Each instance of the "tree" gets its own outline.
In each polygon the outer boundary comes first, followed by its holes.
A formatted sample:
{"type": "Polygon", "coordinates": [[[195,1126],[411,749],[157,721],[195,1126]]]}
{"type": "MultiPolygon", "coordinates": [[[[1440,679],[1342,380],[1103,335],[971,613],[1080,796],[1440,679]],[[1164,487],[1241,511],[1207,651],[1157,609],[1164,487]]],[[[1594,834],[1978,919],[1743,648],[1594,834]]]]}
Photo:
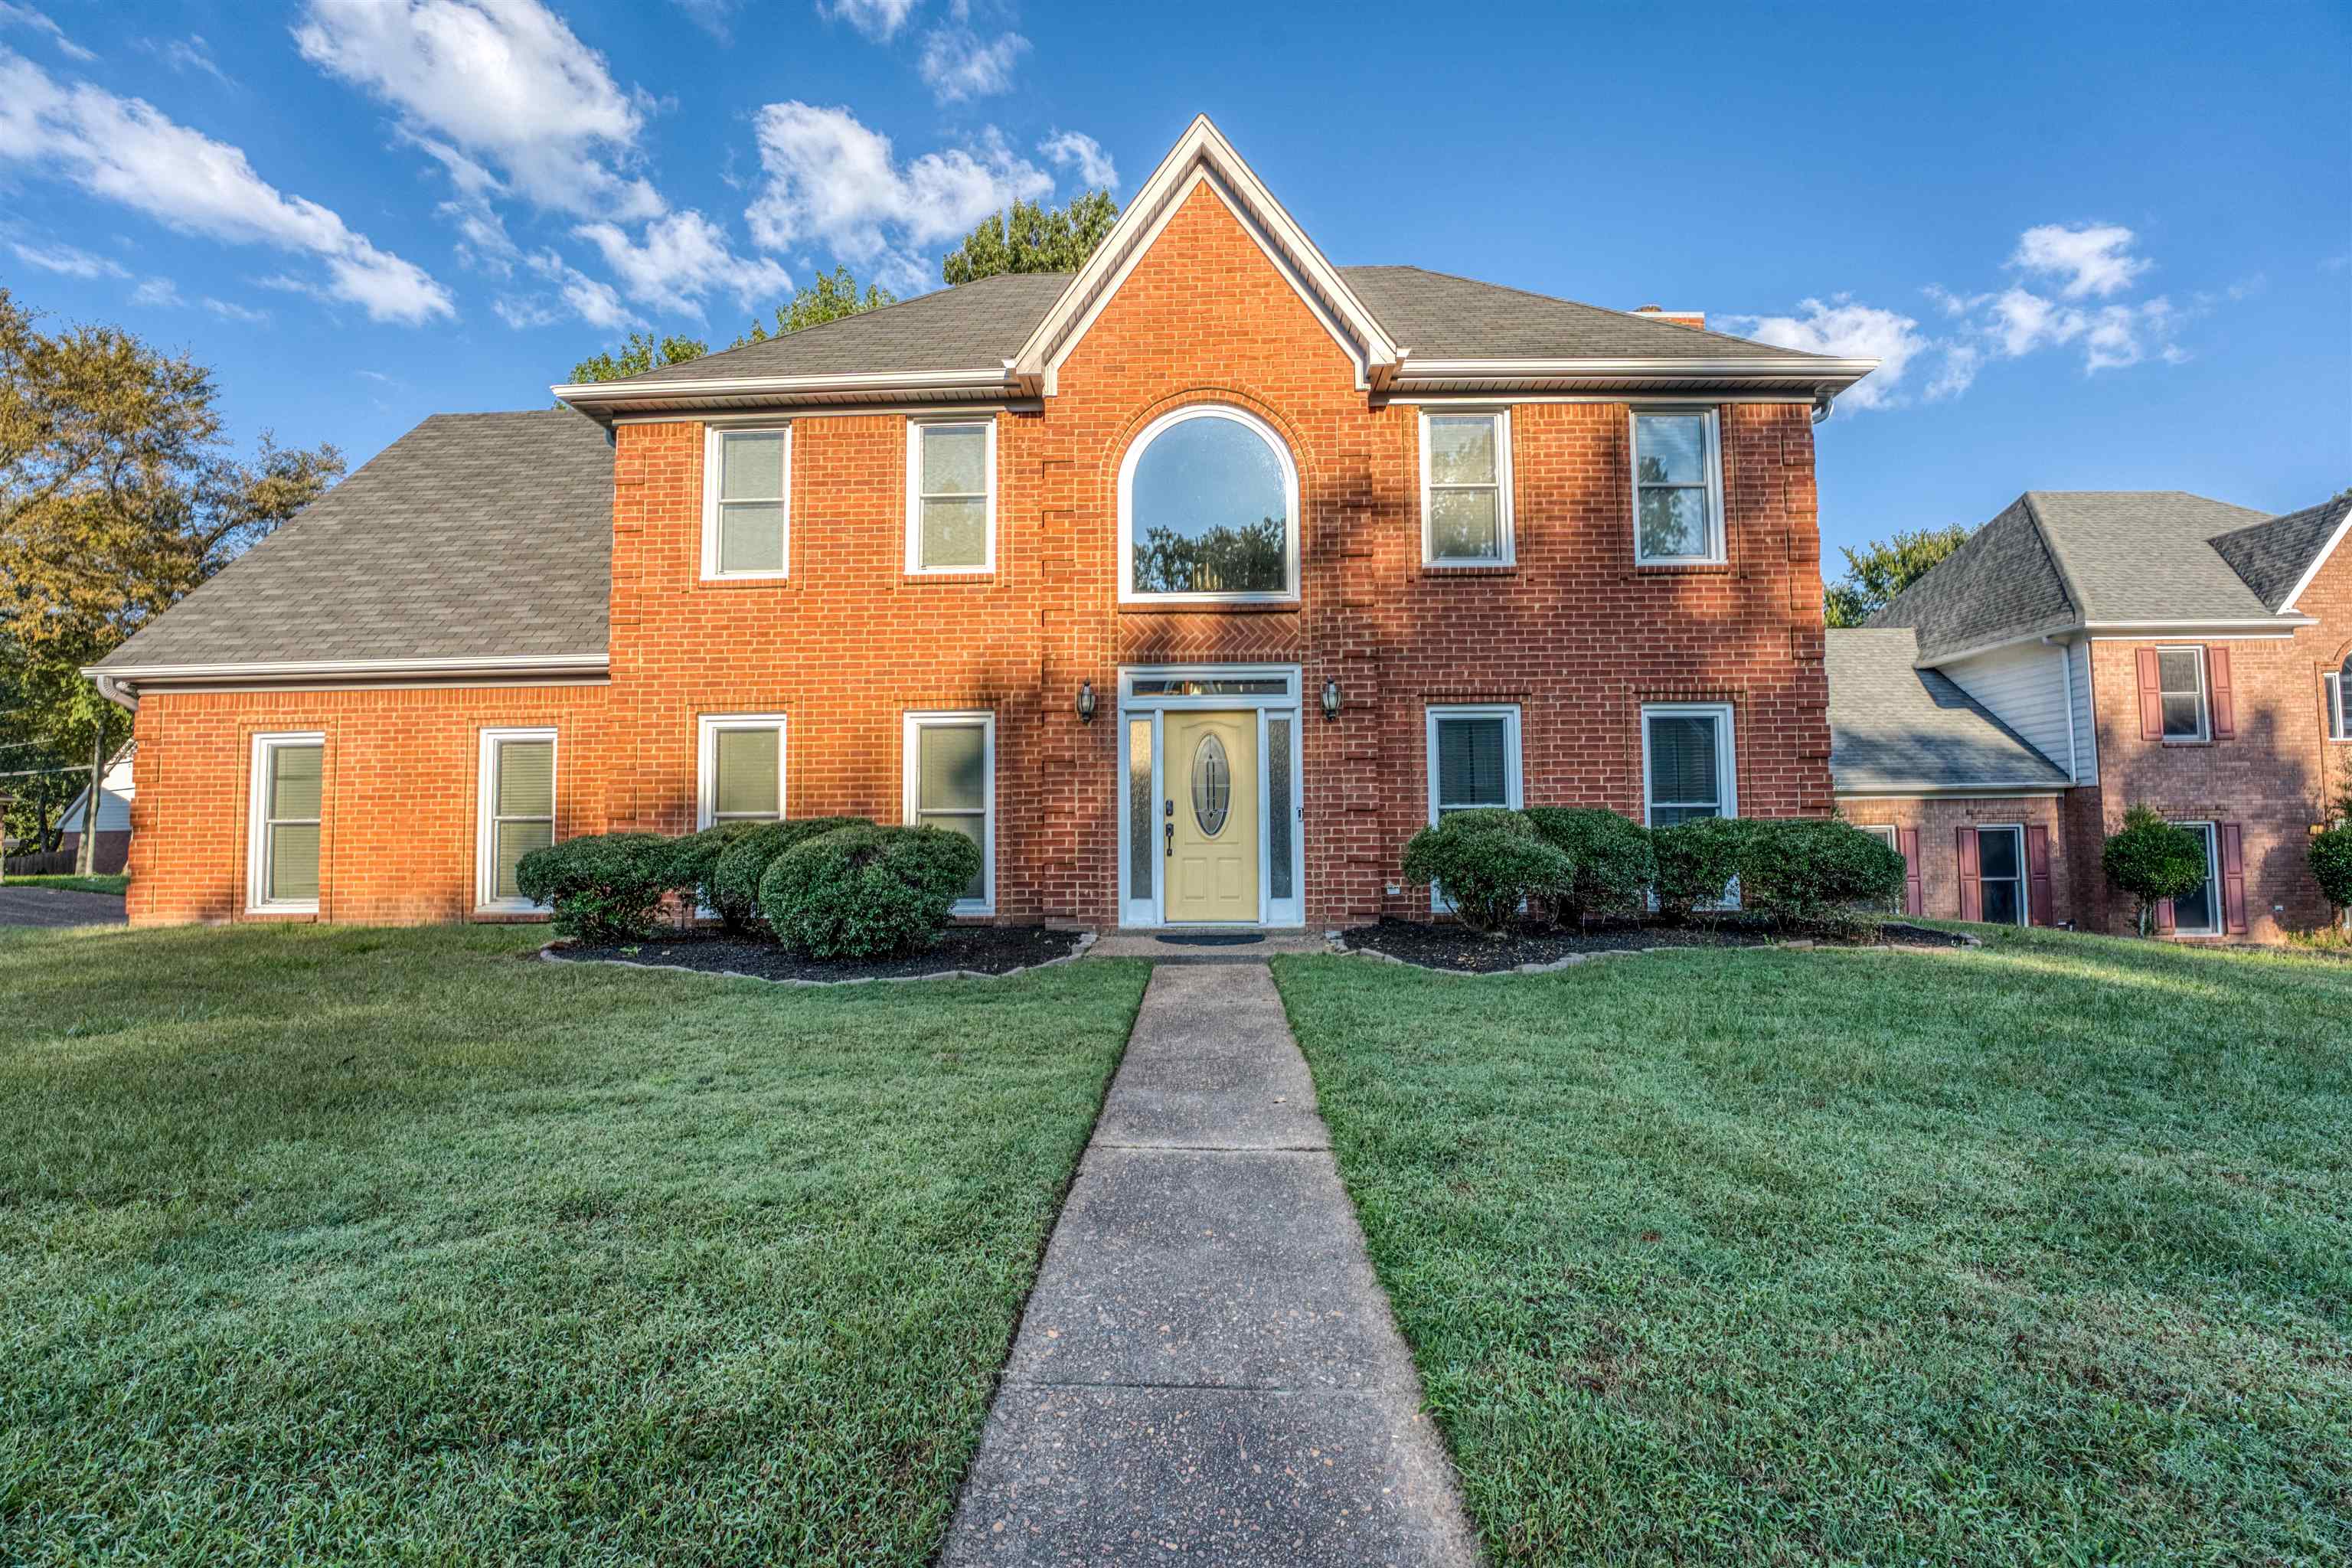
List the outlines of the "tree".
{"type": "Polygon", "coordinates": [[[709,352],[706,342],[679,335],[671,335],[656,340],[649,331],[632,331],[618,353],[607,350],[574,364],[571,378],[573,384],[617,380],[664,366],[702,357],[709,352]]]}
{"type": "Polygon", "coordinates": [[[2352,931],[2352,784],[2348,784],[2331,805],[2328,828],[2312,838],[2307,853],[2308,863],[2323,893],[2336,910],[2339,925],[2352,931]]]}
{"type": "Polygon", "coordinates": [[[2208,872],[2204,842],[2198,834],[2174,826],[2150,806],[2139,804],[2127,809],[2122,830],[2107,838],[2103,849],[2103,867],[2111,884],[2136,898],[2137,931],[2143,936],[2152,934],[2156,905],[2190,892],[2206,880],[2208,872]]]}
{"type": "Polygon", "coordinates": [[[1941,529],[1897,531],[1887,541],[1873,542],[1860,550],[1849,546],[1840,547],[1848,565],[1843,580],[1825,591],[1824,610],[1827,625],[1832,627],[1860,626],[1914,582],[1955,552],[1970,536],[1971,529],[1956,524],[1941,529]]]}
{"type": "MultiPolygon", "coordinates": [[[[265,432],[250,462],[230,457],[211,372],[184,356],[169,356],[115,327],[84,325],[45,335],[35,314],[0,289],[0,699],[6,700],[8,755],[88,758],[93,796],[107,752],[127,731],[127,718],[78,673],[101,658],[319,495],[344,471],[336,448],[283,449],[265,432]]],[[[37,765],[15,760],[8,773],[37,765]]]]}
{"type": "Polygon", "coordinates": [[[1076,271],[1101,242],[1118,216],[1118,205],[1106,189],[1081,193],[1062,208],[1042,208],[1034,203],[1016,200],[1008,213],[1000,212],[986,218],[942,259],[943,281],[954,286],[1003,274],[1076,271]]]}
{"type": "Polygon", "coordinates": [[[819,272],[812,283],[798,289],[789,304],[775,310],[776,330],[772,335],[756,318],[747,334],[738,337],[731,347],[740,347],[898,302],[896,296],[877,284],[869,284],[861,296],[856,280],[846,264],[841,264],[831,273],[819,272]]]}

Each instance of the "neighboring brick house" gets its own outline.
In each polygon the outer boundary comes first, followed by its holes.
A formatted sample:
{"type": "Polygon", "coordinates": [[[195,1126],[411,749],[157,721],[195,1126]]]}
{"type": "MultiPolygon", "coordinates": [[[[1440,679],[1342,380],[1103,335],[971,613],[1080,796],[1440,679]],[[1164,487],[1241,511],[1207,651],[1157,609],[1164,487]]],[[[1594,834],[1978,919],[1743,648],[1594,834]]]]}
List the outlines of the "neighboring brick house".
{"type": "Polygon", "coordinates": [[[2032,920],[2111,931],[2130,929],[2133,907],[2105,884],[2100,850],[2131,805],[2145,804],[2200,833],[2210,864],[2206,887],[2158,912],[2167,935],[2271,940],[2325,923],[2330,912],[2307,867],[2307,844],[2351,779],[2346,690],[2352,674],[2352,553],[2338,549],[2352,521],[2352,498],[2273,517],[2179,492],[2028,492],[1874,618],[1870,632],[1832,634],[1832,724],[1837,732],[1837,795],[1848,817],[1892,822],[1939,811],[1953,831],[1921,833],[1915,879],[1926,887],[1927,914],[1960,915],[1971,893],[1969,820],[2043,823],[2053,858],[2050,902],[2031,907],[2032,920]],[[1963,764],[1930,775],[1947,787],[1900,799],[1867,773],[1845,765],[1869,701],[1906,668],[1941,679],[2052,767],[2064,793],[1999,791],[1963,764]]]}
{"type": "Polygon", "coordinates": [[[1443,810],[1484,803],[1583,803],[1644,814],[1823,815],[1832,806],[1812,440],[1816,414],[1872,367],[1709,333],[1685,319],[1599,309],[1404,267],[1333,268],[1205,119],[1195,122],[1076,275],[999,277],[620,382],[557,388],[566,410],[431,418],[93,669],[110,694],[136,702],[141,768],[132,920],[524,918],[512,861],[548,837],[626,828],[680,834],[719,818],[853,813],[971,833],[987,862],[961,912],[1003,921],[1337,927],[1429,908],[1398,871],[1404,840],[1443,810]]]}

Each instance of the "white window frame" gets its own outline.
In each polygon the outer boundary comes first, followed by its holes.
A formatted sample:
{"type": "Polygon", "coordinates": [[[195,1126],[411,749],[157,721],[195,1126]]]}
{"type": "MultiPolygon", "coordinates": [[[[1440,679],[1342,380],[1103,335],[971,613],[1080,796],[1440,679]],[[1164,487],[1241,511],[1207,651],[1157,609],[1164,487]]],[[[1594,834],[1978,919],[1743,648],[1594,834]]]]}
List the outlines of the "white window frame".
{"type": "MultiPolygon", "coordinates": [[[[1269,727],[1278,720],[1293,726],[1288,791],[1292,813],[1290,841],[1291,897],[1279,900],[1273,896],[1271,816],[1261,811],[1259,868],[1260,909],[1258,923],[1270,929],[1296,929],[1305,926],[1306,840],[1303,784],[1307,709],[1301,702],[1302,673],[1298,666],[1220,665],[1123,667],[1119,673],[1118,772],[1118,882],[1123,926],[1152,929],[1165,924],[1164,857],[1156,847],[1152,854],[1152,893],[1140,899],[1132,895],[1134,827],[1130,799],[1133,722],[1145,721],[1150,736],[1153,801],[1170,800],[1164,728],[1167,715],[1191,710],[1252,710],[1257,728],[1258,775],[1262,806],[1271,799],[1269,727]],[[1188,693],[1138,689],[1167,680],[1212,682],[1229,679],[1264,685],[1265,690],[1188,693]]],[[[1160,845],[1159,819],[1155,818],[1152,843],[1160,845]]]]}
{"type": "Polygon", "coordinates": [[[2352,692],[2347,692],[2343,670],[2325,672],[2323,679],[2327,710],[2327,736],[2330,741],[2338,742],[2352,741],[2352,692]]]}
{"type": "Polygon", "coordinates": [[[2218,839],[2218,824],[2210,820],[2175,822],[2170,825],[2197,834],[2203,843],[2207,875],[2208,901],[2212,924],[2191,929],[2179,923],[2177,903],[2175,907],[2174,936],[2204,937],[2221,936],[2227,933],[2227,915],[2218,839]]]}
{"type": "Polygon", "coordinates": [[[551,727],[484,729],[478,742],[476,909],[483,912],[542,913],[548,907],[522,898],[500,899],[496,894],[495,862],[496,854],[498,747],[501,742],[543,741],[552,744],[551,773],[551,843],[560,841],[561,810],[562,746],[557,730],[551,727]]]}
{"type": "MultiPolygon", "coordinates": [[[[1502,718],[1505,727],[1505,809],[1521,809],[1524,802],[1521,739],[1521,710],[1518,704],[1431,705],[1424,710],[1424,763],[1427,778],[1428,823],[1433,828],[1441,821],[1439,735],[1443,721],[1502,718]]],[[[1454,908],[1434,882],[1430,889],[1432,913],[1449,913],[1454,908]]],[[[1485,807],[1464,806],[1457,809],[1480,809],[1485,807]]]]}
{"type": "Polygon", "coordinates": [[[324,837],[325,776],[323,765],[324,731],[289,731],[254,734],[251,747],[246,910],[252,913],[318,913],[320,900],[272,900],[268,898],[269,851],[268,828],[273,820],[268,815],[269,765],[276,750],[315,746],[321,750],[321,795],[320,825],[321,828],[321,890],[324,885],[324,837]]]}
{"type": "Polygon", "coordinates": [[[2198,729],[2193,735],[2161,735],[2162,743],[2175,745],[2200,744],[2211,738],[2210,681],[2206,649],[2200,645],[2167,644],[2158,646],[2158,675],[2159,721],[2164,699],[2168,696],[2184,694],[2165,686],[2163,668],[2165,654],[2187,653],[2192,655],[2197,673],[2198,729]]]}
{"type": "Polygon", "coordinates": [[[1727,560],[1727,521],[1724,513],[1719,408],[1636,405],[1630,408],[1628,427],[1633,529],[1636,566],[1722,564],[1727,560]],[[1704,420],[1706,489],[1709,510],[1706,552],[1698,554],[1652,555],[1643,549],[1640,521],[1643,484],[1640,474],[1640,421],[1646,416],[1698,416],[1704,420]]]}
{"type": "MultiPolygon", "coordinates": [[[[782,713],[699,714],[697,723],[698,785],[697,830],[710,828],[719,821],[716,807],[718,738],[721,732],[772,731],[776,734],[778,748],[778,800],[773,820],[785,819],[789,780],[787,716],[782,713]]],[[[738,816],[727,820],[759,820],[754,817],[738,816]]]]}
{"type": "Polygon", "coordinates": [[[2030,927],[2032,920],[2030,867],[2028,861],[2028,835],[2022,823],[1988,823],[1977,825],[1979,864],[1979,916],[1982,917],[1982,886],[1988,880],[2009,880],[2012,879],[1987,879],[1983,873],[1982,838],[1988,833],[2014,834],[2017,848],[2017,872],[2014,879],[2018,886],[2018,916],[2013,924],[2021,928],[2030,927]]]}
{"type": "Polygon", "coordinates": [[[1644,826],[1653,826],[1652,814],[1658,805],[1672,807],[1701,804],[1694,802],[1656,802],[1654,797],[1650,721],[1654,717],[1710,716],[1718,719],[1717,736],[1719,799],[1717,815],[1727,819],[1738,816],[1734,707],[1730,702],[1665,702],[1642,704],[1640,713],[1644,826]]]}
{"type": "Polygon", "coordinates": [[[907,711],[902,718],[902,824],[913,827],[919,817],[919,733],[921,729],[967,727],[979,728],[983,735],[984,786],[982,816],[983,889],[980,900],[959,899],[950,912],[959,916],[987,916],[995,913],[997,884],[996,714],[989,710],[907,711]]]}
{"type": "MultiPolygon", "coordinates": [[[[1422,406],[1419,411],[1420,479],[1423,564],[1433,569],[1457,570],[1516,565],[1512,500],[1511,422],[1509,407],[1455,407],[1440,405],[1422,406]],[[1496,488],[1497,491],[1497,555],[1487,558],[1440,557],[1434,553],[1433,504],[1432,452],[1431,421],[1437,418],[1487,418],[1493,426],[1496,458],[1496,488]]],[[[1448,489],[1471,489],[1480,486],[1444,486],[1448,489]]]]}
{"type": "Polygon", "coordinates": [[[996,569],[997,498],[998,488],[997,423],[992,412],[971,416],[944,416],[908,419],[908,429],[906,573],[911,576],[992,574],[996,569]],[[985,513],[983,555],[979,564],[925,566],[921,560],[923,492],[921,489],[923,432],[931,428],[976,427],[984,430],[984,482],[985,513]]]}
{"type": "Polygon", "coordinates": [[[793,425],[788,421],[772,421],[754,425],[710,424],[705,426],[701,542],[701,579],[708,581],[785,580],[790,574],[793,442],[793,425]],[[722,475],[721,453],[726,437],[745,435],[781,435],[782,438],[781,482],[781,565],[774,570],[724,571],[720,570],[719,501],[722,475]]]}
{"type": "Polygon", "coordinates": [[[1303,528],[1297,466],[1286,444],[1270,425],[1245,410],[1227,404],[1206,403],[1184,405],[1151,421],[1129,445],[1119,468],[1117,498],[1118,528],[1118,598],[1120,604],[1256,603],[1297,603],[1300,597],[1300,540],[1303,528]],[[1249,429],[1274,450],[1283,472],[1286,519],[1285,553],[1286,586],[1280,592],[1139,593],[1133,588],[1133,549],[1132,479],[1140,458],[1158,437],[1175,426],[1196,418],[1227,418],[1249,429]]]}
{"type": "Polygon", "coordinates": [[[1899,853],[1899,837],[1897,828],[1889,824],[1857,825],[1860,829],[1876,838],[1899,853]]]}

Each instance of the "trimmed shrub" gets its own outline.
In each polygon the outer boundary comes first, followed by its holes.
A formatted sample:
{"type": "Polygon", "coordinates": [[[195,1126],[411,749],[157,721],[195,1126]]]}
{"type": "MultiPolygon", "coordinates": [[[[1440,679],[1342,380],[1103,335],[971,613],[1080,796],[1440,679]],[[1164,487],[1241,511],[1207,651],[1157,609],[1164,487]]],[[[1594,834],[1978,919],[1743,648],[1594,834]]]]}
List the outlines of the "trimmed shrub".
{"type": "Polygon", "coordinates": [[[717,863],[723,852],[744,835],[773,824],[752,820],[738,820],[722,823],[674,841],[671,887],[682,896],[694,899],[700,908],[714,910],[719,909],[713,886],[717,863]]]}
{"type": "Polygon", "coordinates": [[[759,824],[730,841],[716,858],[709,877],[707,902],[731,931],[751,931],[761,924],[763,913],[759,896],[762,878],[774,860],[785,851],[811,838],[852,826],[870,826],[866,819],[852,817],[824,817],[759,824]]]}
{"type": "Polygon", "coordinates": [[[949,921],[953,905],[982,868],[982,850],[970,837],[931,827],[883,827],[862,823],[811,837],[781,854],[767,867],[759,887],[759,905],[781,941],[812,958],[881,958],[916,952],[934,942],[949,921]]]}
{"type": "Polygon", "coordinates": [[[2309,866],[2325,897],[2336,910],[2340,924],[2352,925],[2352,795],[2338,804],[2340,808],[2330,828],[2312,839],[2307,851],[2309,866]]]}
{"type": "Polygon", "coordinates": [[[2204,842],[2199,834],[2171,825],[2150,806],[2137,805],[2127,810],[2122,830],[2105,839],[2101,860],[2110,883],[2135,898],[2137,907],[2137,930],[2142,936],[2152,934],[2156,905],[2191,891],[2206,879],[2207,868],[2204,842]]]}
{"type": "Polygon", "coordinates": [[[617,833],[565,839],[524,855],[517,866],[516,883],[523,896],[552,909],[554,930],[564,936],[597,942],[644,936],[652,931],[664,897],[674,885],[675,840],[646,833],[617,833]]]}
{"type": "Polygon", "coordinates": [[[1739,874],[1741,858],[1754,826],[1749,819],[1715,817],[1693,819],[1650,832],[1657,870],[1654,890],[1660,913],[1672,921],[1686,921],[1704,906],[1720,901],[1732,880],[1739,874]]]}
{"type": "Polygon", "coordinates": [[[1550,896],[1554,910],[1562,924],[1576,927],[1587,912],[1609,917],[1642,914],[1656,875],[1656,858],[1647,829],[1607,809],[1534,807],[1524,814],[1542,837],[1571,860],[1573,869],[1568,883],[1550,896]]]}
{"type": "Polygon", "coordinates": [[[1814,924],[1830,922],[1837,913],[1866,908],[1879,911],[1902,896],[1906,869],[1901,854],[1874,836],[1838,819],[1769,818],[1754,820],[1746,834],[1738,862],[1742,909],[1786,922],[1814,924]]]}
{"type": "Polygon", "coordinates": [[[1532,898],[1553,898],[1568,884],[1575,866],[1568,856],[1543,837],[1525,813],[1499,807],[1458,812],[1415,834],[1404,850],[1403,875],[1418,884],[1436,883],[1459,921],[1474,931],[1498,935],[1516,921],[1524,903],[1532,898]]]}

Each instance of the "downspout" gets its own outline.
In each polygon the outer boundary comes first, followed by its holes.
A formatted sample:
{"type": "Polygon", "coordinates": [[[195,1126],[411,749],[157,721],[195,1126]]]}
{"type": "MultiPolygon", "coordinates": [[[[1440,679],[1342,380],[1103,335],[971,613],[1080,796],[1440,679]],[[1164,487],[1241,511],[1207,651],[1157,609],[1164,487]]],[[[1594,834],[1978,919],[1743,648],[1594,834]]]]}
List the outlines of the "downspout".
{"type": "Polygon", "coordinates": [[[134,689],[127,687],[112,677],[93,672],[91,677],[100,696],[135,714],[138,707],[138,699],[134,689]]]}
{"type": "Polygon", "coordinates": [[[1817,426],[1829,417],[1833,405],[1833,395],[1817,391],[1812,403],[1811,423],[1817,426]]]}

